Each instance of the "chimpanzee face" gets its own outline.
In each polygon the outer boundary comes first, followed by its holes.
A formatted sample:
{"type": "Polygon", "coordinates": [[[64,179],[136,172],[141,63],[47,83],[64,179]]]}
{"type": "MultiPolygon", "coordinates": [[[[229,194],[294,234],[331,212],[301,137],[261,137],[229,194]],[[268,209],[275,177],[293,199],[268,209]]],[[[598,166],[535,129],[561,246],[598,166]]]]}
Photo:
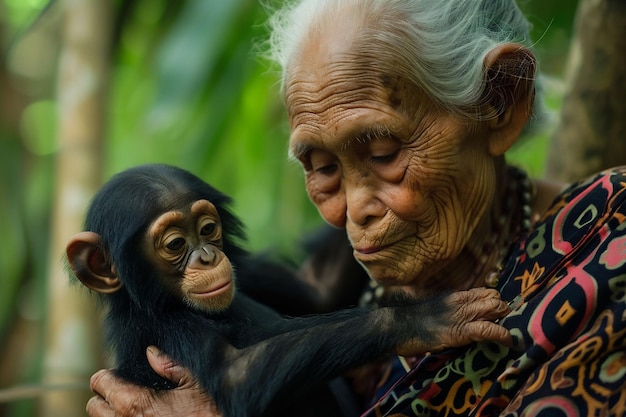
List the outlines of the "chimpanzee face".
{"type": "Polygon", "coordinates": [[[235,289],[232,265],[223,252],[222,227],[218,213],[214,205],[206,200],[199,200],[186,207],[165,212],[156,218],[147,229],[144,239],[144,254],[157,270],[163,285],[179,296],[186,303],[193,307],[204,310],[219,311],[226,309],[232,301],[235,289]]]}

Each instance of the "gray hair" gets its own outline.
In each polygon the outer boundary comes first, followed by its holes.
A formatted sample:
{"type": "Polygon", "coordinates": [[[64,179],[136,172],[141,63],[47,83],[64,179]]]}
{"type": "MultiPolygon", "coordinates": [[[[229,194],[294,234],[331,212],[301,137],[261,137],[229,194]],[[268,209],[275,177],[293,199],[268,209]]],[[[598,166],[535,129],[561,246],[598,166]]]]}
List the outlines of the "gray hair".
{"type": "MultiPolygon", "coordinates": [[[[454,112],[473,118],[493,117],[494,115],[480,115],[477,106],[485,101],[486,74],[483,61],[491,50],[504,43],[515,42],[523,44],[530,48],[530,24],[517,5],[514,0],[303,0],[291,2],[273,14],[270,20],[269,58],[281,67],[283,88],[290,64],[295,59],[300,48],[312,31],[319,30],[331,19],[339,17],[346,9],[361,20],[363,30],[353,42],[359,53],[364,52],[377,61],[389,65],[388,70],[398,71],[400,75],[422,89],[436,102],[454,112]]],[[[534,65],[527,69],[520,69],[520,76],[535,81],[535,89],[538,90],[534,65]]],[[[543,111],[539,91],[535,92],[534,119],[543,111]]]]}

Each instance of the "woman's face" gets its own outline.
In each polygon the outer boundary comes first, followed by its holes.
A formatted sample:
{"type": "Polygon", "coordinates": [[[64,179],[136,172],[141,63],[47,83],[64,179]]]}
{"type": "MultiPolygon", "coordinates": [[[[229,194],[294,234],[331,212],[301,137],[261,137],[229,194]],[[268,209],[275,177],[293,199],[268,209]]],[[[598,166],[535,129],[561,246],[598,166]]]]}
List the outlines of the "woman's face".
{"type": "Polygon", "coordinates": [[[495,181],[493,163],[487,148],[487,141],[477,127],[437,107],[417,88],[400,79],[395,79],[371,69],[355,68],[348,59],[322,59],[313,52],[303,59],[287,81],[285,93],[291,128],[290,151],[301,163],[305,171],[307,192],[325,220],[336,227],[345,227],[354,250],[354,256],[378,282],[387,285],[421,288],[452,288],[459,283],[442,281],[437,272],[450,264],[466,244],[477,223],[492,201],[495,181]]]}

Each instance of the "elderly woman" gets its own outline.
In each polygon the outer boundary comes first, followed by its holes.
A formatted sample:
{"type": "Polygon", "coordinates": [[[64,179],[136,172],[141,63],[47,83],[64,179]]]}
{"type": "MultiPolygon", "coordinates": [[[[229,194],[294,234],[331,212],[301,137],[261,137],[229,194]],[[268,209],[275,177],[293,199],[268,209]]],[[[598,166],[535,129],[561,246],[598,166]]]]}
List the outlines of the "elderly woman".
{"type": "MultiPolygon", "coordinates": [[[[535,56],[520,42],[529,42],[528,24],[513,0],[305,0],[274,15],[273,53],[283,70],[282,85],[291,128],[290,152],[304,167],[308,194],[327,223],[346,230],[355,257],[381,289],[376,294],[400,291],[415,295],[485,286],[497,288],[513,310],[501,323],[515,335],[512,348],[494,343],[480,343],[419,358],[401,358],[384,373],[371,372],[379,389],[365,415],[534,415],[623,415],[626,411],[626,168],[612,169],[567,187],[528,179],[522,171],[506,165],[504,155],[531,122],[539,117],[535,56]]],[[[91,380],[96,395],[87,406],[91,416],[146,414],[171,415],[216,415],[209,396],[200,391],[190,375],[161,355],[148,354],[156,370],[180,383],[180,389],[160,394],[116,380],[109,371],[100,371],[91,380]]],[[[355,377],[355,386],[368,381],[355,377]]]]}

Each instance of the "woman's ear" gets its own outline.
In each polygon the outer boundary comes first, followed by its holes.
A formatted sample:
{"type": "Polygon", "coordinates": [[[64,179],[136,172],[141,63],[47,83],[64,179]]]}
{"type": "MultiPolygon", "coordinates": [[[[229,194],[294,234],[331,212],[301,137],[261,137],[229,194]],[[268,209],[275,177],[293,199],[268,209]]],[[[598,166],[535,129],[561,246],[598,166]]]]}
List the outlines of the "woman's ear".
{"type": "Polygon", "coordinates": [[[74,274],[84,285],[93,290],[100,293],[112,293],[118,290],[122,287],[122,283],[116,273],[115,268],[108,260],[100,235],[93,232],[81,232],[73,237],[68,244],[66,248],[66,252],[69,265],[74,274]]]}
{"type": "Polygon", "coordinates": [[[490,131],[489,146],[489,151],[492,156],[499,156],[505,153],[515,142],[527,123],[531,115],[535,92],[536,60],[531,51],[521,44],[507,43],[496,47],[489,52],[484,60],[486,83],[482,100],[492,117],[486,122],[490,131]]]}

